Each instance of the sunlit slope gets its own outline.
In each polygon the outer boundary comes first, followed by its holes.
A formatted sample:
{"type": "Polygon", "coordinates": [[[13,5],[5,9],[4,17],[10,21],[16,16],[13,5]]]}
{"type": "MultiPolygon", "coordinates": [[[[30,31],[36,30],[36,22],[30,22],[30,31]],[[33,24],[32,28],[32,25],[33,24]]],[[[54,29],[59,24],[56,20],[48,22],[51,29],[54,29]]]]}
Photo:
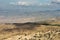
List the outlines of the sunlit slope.
{"type": "Polygon", "coordinates": [[[49,31],[60,32],[60,24],[59,23],[54,21],[55,22],[51,21],[45,21],[41,22],[33,22],[21,23],[8,23],[0,24],[0,40],[3,40],[11,37],[17,35],[22,35],[26,34],[29,35],[33,33],[34,34],[38,32],[40,32],[44,33],[49,31]]]}

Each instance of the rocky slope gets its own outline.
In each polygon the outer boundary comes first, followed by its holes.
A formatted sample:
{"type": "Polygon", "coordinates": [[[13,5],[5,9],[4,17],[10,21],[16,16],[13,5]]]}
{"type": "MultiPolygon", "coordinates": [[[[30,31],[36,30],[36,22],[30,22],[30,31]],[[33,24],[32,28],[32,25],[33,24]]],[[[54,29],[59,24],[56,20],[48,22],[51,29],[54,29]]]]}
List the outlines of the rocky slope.
{"type": "Polygon", "coordinates": [[[29,22],[25,23],[10,23],[0,24],[0,40],[60,40],[60,23],[59,25],[56,21],[55,24],[51,22],[45,22],[39,23],[41,22],[37,23],[32,22],[29,22]]]}

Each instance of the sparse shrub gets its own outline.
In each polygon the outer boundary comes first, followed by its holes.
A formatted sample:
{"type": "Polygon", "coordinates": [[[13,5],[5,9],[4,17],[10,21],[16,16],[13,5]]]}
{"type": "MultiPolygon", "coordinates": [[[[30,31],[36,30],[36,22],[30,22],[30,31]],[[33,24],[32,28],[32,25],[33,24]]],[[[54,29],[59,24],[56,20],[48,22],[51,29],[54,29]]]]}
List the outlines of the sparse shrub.
{"type": "Polygon", "coordinates": [[[48,22],[44,21],[39,23],[42,25],[50,25],[48,22]]]}
{"type": "Polygon", "coordinates": [[[27,36],[27,34],[24,35],[27,36]]]}
{"type": "Polygon", "coordinates": [[[28,39],[31,40],[37,40],[33,38],[30,38],[32,39],[28,39]]]}
{"type": "Polygon", "coordinates": [[[37,39],[40,40],[42,39],[37,39]]]}
{"type": "Polygon", "coordinates": [[[44,33],[44,37],[48,38],[49,40],[50,36],[50,33],[46,33],[45,35],[44,33]]]}
{"type": "Polygon", "coordinates": [[[42,36],[42,34],[39,34],[39,38],[43,37],[42,36]]]}
{"type": "Polygon", "coordinates": [[[27,40],[27,38],[24,39],[27,40]]]}
{"type": "Polygon", "coordinates": [[[22,38],[17,38],[20,39],[22,38]]]}

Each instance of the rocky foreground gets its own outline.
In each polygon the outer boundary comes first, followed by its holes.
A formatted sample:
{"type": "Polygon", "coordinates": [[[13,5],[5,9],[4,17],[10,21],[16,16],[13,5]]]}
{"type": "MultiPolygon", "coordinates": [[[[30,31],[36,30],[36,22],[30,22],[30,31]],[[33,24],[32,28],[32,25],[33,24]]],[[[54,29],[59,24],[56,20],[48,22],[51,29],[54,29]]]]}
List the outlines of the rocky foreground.
{"type": "Polygon", "coordinates": [[[0,40],[60,40],[60,24],[54,24],[50,23],[52,24],[48,23],[44,22],[46,23],[31,23],[27,22],[29,23],[11,23],[13,24],[8,23],[4,24],[0,24],[0,40]]]}
{"type": "Polygon", "coordinates": [[[16,35],[9,38],[3,40],[60,40],[60,32],[48,31],[49,32],[41,33],[43,32],[38,32],[34,33],[27,35],[29,34],[21,35],[16,35]]]}

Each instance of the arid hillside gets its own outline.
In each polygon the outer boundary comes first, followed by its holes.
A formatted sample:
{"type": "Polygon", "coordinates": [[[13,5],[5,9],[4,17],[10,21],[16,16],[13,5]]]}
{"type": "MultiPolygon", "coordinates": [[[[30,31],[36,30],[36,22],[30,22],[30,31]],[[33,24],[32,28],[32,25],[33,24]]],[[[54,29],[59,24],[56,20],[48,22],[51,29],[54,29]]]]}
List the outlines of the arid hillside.
{"type": "Polygon", "coordinates": [[[51,21],[44,21],[38,22],[34,22],[20,23],[1,23],[0,26],[0,40],[59,40],[60,38],[60,23],[57,21],[53,21],[55,20],[51,21]]]}

